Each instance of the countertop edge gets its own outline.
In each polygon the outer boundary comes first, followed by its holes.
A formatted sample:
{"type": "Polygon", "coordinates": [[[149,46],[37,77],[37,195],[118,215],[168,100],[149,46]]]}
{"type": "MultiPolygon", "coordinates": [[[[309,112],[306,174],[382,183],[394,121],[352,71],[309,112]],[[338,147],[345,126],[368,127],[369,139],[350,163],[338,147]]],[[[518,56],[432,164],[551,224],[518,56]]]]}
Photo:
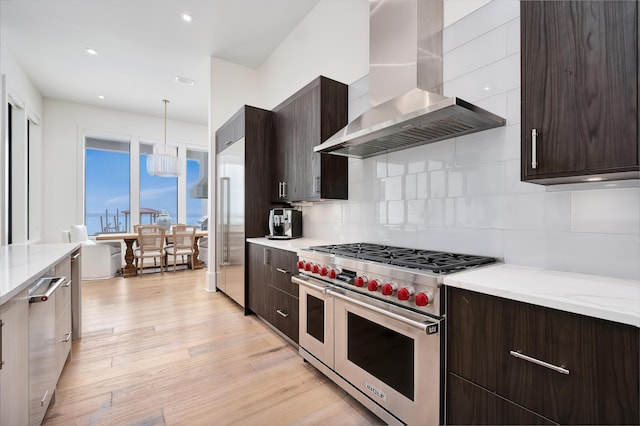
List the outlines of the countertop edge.
{"type": "Polygon", "coordinates": [[[640,281],[620,279],[583,274],[522,267],[514,265],[499,265],[447,276],[443,279],[444,285],[477,292],[485,294],[587,316],[629,325],[640,328],[640,281]],[[546,278],[548,288],[532,287],[530,282],[546,278]],[[615,294],[608,293],[603,289],[608,285],[615,288],[615,294]],[[561,286],[555,285],[552,280],[562,280],[568,284],[561,286]],[[582,297],[587,300],[578,300],[582,297]]]}
{"type": "Polygon", "coordinates": [[[332,244],[334,242],[322,240],[303,237],[299,238],[284,240],[272,240],[265,237],[258,237],[254,238],[246,238],[247,243],[252,243],[283,250],[297,253],[299,250],[307,248],[311,246],[324,245],[332,244]]]}
{"type": "Polygon", "coordinates": [[[38,264],[34,270],[29,270],[28,274],[24,274],[16,279],[17,283],[12,283],[12,288],[0,294],[0,305],[10,300],[26,288],[37,278],[46,272],[50,268],[67,256],[68,256],[82,245],[79,243],[58,243],[54,244],[39,244],[19,246],[6,246],[2,247],[3,256],[10,255],[5,252],[11,247],[17,249],[17,247],[25,248],[30,247],[32,248],[37,247],[37,251],[46,259],[38,261],[38,264]],[[45,252],[49,250],[50,255],[41,252],[45,252]]]}

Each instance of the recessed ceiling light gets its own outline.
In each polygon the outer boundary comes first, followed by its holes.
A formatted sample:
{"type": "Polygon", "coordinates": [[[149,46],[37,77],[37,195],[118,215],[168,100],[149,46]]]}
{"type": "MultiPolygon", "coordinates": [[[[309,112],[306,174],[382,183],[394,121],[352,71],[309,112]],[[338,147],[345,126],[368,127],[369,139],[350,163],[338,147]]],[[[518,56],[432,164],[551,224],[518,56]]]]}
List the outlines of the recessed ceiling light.
{"type": "Polygon", "coordinates": [[[181,16],[181,17],[185,22],[189,22],[189,23],[193,21],[193,16],[189,15],[190,14],[183,13],[181,16]]]}
{"type": "Polygon", "coordinates": [[[85,51],[89,54],[95,56],[97,56],[98,55],[98,51],[94,49],[89,47],[85,47],[85,51]]]}
{"type": "Polygon", "coordinates": [[[484,89],[486,91],[488,91],[492,88],[489,86],[485,86],[484,89]]]}
{"type": "Polygon", "coordinates": [[[175,82],[178,83],[190,86],[192,86],[195,84],[194,80],[189,79],[184,77],[176,76],[175,78],[175,82]]]}
{"type": "Polygon", "coordinates": [[[102,100],[106,98],[102,95],[98,95],[98,98],[102,100]]]}

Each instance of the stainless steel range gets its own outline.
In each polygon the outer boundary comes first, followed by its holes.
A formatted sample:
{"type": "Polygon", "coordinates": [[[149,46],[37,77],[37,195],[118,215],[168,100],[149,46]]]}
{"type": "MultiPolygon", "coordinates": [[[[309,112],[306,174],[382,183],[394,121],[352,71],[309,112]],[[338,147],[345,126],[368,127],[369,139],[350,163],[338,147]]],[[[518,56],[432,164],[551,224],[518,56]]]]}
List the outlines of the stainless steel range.
{"type": "Polygon", "coordinates": [[[307,250],[299,250],[298,275],[291,280],[299,284],[300,306],[300,321],[299,350],[302,357],[321,371],[389,424],[418,424],[433,425],[442,424],[440,387],[442,371],[440,359],[444,341],[443,295],[440,288],[445,275],[495,263],[496,258],[404,248],[365,243],[312,246],[307,250]]]}

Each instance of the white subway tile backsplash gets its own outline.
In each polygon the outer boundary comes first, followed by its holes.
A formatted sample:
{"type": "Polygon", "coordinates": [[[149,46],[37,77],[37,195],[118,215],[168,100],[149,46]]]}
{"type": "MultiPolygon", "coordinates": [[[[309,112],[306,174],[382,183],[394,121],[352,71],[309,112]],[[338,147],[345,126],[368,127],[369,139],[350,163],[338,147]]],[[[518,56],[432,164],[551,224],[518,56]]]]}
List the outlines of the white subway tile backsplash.
{"type": "Polygon", "coordinates": [[[482,35],[494,29],[499,26],[519,18],[519,0],[504,0],[496,1],[494,0],[476,11],[445,28],[443,32],[443,50],[445,53],[482,35]]]}
{"type": "Polygon", "coordinates": [[[429,173],[424,172],[416,174],[416,198],[421,199],[425,199],[429,197],[429,181],[428,179],[429,173]]]}
{"type": "MultiPolygon", "coordinates": [[[[524,182],[520,181],[521,173],[521,162],[519,158],[505,161],[505,193],[541,193],[545,192],[545,187],[541,185],[524,182]]],[[[504,156],[508,158],[508,155],[504,156]]]]}
{"type": "Polygon", "coordinates": [[[437,170],[439,171],[430,172],[429,177],[429,182],[430,186],[429,195],[432,198],[443,198],[447,195],[446,170],[437,170]]]}
{"type": "Polygon", "coordinates": [[[498,194],[503,194],[505,187],[505,166],[504,162],[496,162],[492,163],[484,163],[466,167],[467,180],[467,187],[466,194],[472,196],[498,194]]]}
{"type": "Polygon", "coordinates": [[[506,34],[507,30],[506,26],[501,26],[449,51],[444,54],[443,63],[443,77],[444,81],[451,80],[476,69],[490,64],[506,57],[507,43],[507,39],[506,34]]]}
{"type": "Polygon", "coordinates": [[[405,191],[404,198],[408,200],[412,200],[417,199],[417,174],[409,174],[404,176],[405,184],[405,191]]]}
{"type": "Polygon", "coordinates": [[[520,53],[520,18],[509,21],[506,25],[506,35],[507,39],[506,52],[507,55],[517,54],[520,53]]]}
{"type": "Polygon", "coordinates": [[[387,204],[387,223],[391,225],[400,225],[405,224],[405,202],[402,200],[398,200],[396,201],[389,201],[387,204]]]}
{"type": "Polygon", "coordinates": [[[583,191],[572,192],[572,207],[571,211],[572,225],[572,231],[577,232],[626,234],[640,234],[640,188],[624,188],[618,189],[583,191]]]}
{"type": "Polygon", "coordinates": [[[557,193],[544,193],[544,219],[545,229],[549,231],[562,232],[567,232],[571,230],[571,192],[559,192],[557,193]]]}
{"type": "Polygon", "coordinates": [[[519,87],[520,81],[520,55],[510,55],[505,58],[461,76],[454,79],[445,81],[443,87],[443,91],[446,96],[456,96],[470,102],[476,102],[495,94],[509,91],[519,87]],[[485,90],[488,86],[489,91],[485,90]]]}
{"type": "Polygon", "coordinates": [[[547,264],[548,244],[547,234],[543,232],[514,230],[508,230],[504,232],[504,262],[517,265],[536,267],[543,267],[547,264]]]}
{"type": "Polygon", "coordinates": [[[572,233],[550,233],[547,248],[548,252],[547,256],[548,261],[546,266],[551,269],[570,271],[621,278],[640,280],[640,235],[625,235],[570,232],[572,233]]]}
{"type": "Polygon", "coordinates": [[[384,201],[401,200],[405,198],[403,188],[403,176],[394,176],[382,179],[381,178],[381,182],[384,186],[384,201]]]}
{"type": "Polygon", "coordinates": [[[504,202],[503,211],[503,222],[501,228],[507,229],[544,231],[545,227],[545,203],[544,194],[520,194],[516,195],[510,195],[503,198],[504,202]]]}
{"type": "Polygon", "coordinates": [[[425,224],[428,219],[427,210],[427,200],[406,200],[407,212],[407,224],[419,226],[425,224]]]}
{"type": "Polygon", "coordinates": [[[507,112],[504,117],[507,121],[507,126],[510,126],[514,124],[519,124],[521,121],[521,94],[519,86],[517,89],[510,90],[506,93],[507,99],[507,112]]]}
{"type": "Polygon", "coordinates": [[[507,134],[506,127],[499,127],[474,134],[466,135],[455,139],[456,166],[464,166],[490,162],[492,163],[504,160],[506,138],[507,134]]]}

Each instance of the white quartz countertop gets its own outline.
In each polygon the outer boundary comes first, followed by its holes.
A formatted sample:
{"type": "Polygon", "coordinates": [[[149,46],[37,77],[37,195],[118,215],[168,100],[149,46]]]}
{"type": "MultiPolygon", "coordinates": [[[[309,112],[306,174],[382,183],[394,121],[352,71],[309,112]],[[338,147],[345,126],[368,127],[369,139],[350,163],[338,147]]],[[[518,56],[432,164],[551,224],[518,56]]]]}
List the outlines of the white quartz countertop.
{"type": "Polygon", "coordinates": [[[24,289],[37,278],[65,257],[69,255],[80,246],[80,243],[60,243],[54,244],[12,245],[0,247],[0,305],[7,301],[24,289]]]}
{"type": "Polygon", "coordinates": [[[444,278],[445,285],[561,310],[640,327],[640,281],[620,279],[575,273],[548,270],[510,265],[498,265],[449,275],[444,278]]]}
{"type": "Polygon", "coordinates": [[[286,240],[273,240],[263,237],[259,238],[249,238],[245,241],[253,243],[275,248],[293,252],[298,252],[298,250],[307,248],[311,246],[334,244],[334,242],[323,240],[308,238],[298,238],[286,240]]]}

